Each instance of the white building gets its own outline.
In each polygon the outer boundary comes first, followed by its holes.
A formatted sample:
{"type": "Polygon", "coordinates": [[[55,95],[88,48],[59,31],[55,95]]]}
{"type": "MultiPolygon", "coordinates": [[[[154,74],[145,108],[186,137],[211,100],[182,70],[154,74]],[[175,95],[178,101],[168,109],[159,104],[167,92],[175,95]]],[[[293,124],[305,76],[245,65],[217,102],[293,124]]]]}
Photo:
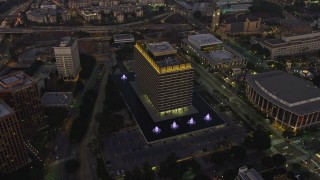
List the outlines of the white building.
{"type": "Polygon", "coordinates": [[[38,9],[34,10],[30,10],[26,12],[26,16],[29,21],[40,23],[56,23],[57,21],[57,13],[56,9],[38,9]]]}
{"type": "Polygon", "coordinates": [[[250,169],[249,170],[247,166],[242,166],[244,167],[240,167],[239,170],[237,177],[236,176],[235,180],[263,180],[262,176],[254,169],[252,168],[250,169]]]}
{"type": "Polygon", "coordinates": [[[271,58],[274,58],[278,56],[282,56],[298,54],[316,51],[320,49],[320,32],[316,32],[318,33],[313,33],[300,35],[288,36],[284,36],[283,35],[281,39],[272,39],[264,40],[254,39],[253,41],[254,43],[258,43],[263,47],[268,49],[271,53],[271,58]]]}
{"type": "Polygon", "coordinates": [[[77,40],[73,39],[70,38],[72,37],[63,37],[61,41],[59,45],[60,46],[54,47],[53,46],[55,55],[57,68],[59,75],[59,76],[65,80],[76,80],[78,74],[80,70],[80,60],[78,46],[77,40]]]}

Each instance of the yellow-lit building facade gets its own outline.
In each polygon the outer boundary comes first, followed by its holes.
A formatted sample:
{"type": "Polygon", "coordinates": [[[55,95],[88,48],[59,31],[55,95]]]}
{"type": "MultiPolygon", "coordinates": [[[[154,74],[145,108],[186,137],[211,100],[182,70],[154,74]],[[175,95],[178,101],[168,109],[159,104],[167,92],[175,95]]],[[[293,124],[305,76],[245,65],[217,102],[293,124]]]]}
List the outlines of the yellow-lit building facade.
{"type": "Polygon", "coordinates": [[[134,48],[135,69],[136,75],[136,80],[139,88],[148,98],[153,106],[160,116],[163,115],[183,111],[190,107],[192,104],[193,82],[194,72],[190,62],[187,62],[179,56],[176,49],[166,42],[154,43],[147,43],[142,41],[138,41],[134,48]]]}

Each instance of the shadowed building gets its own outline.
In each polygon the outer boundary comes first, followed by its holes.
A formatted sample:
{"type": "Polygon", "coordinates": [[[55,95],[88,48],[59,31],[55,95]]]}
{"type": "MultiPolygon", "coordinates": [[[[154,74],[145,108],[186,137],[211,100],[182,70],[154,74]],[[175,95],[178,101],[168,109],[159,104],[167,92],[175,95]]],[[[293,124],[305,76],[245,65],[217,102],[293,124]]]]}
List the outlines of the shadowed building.
{"type": "Polygon", "coordinates": [[[194,72],[191,63],[187,62],[178,55],[176,49],[171,46],[168,42],[152,43],[140,42],[136,43],[134,50],[135,68],[137,84],[140,89],[148,98],[158,115],[163,115],[186,110],[192,105],[193,79],[194,72]]]}
{"type": "Polygon", "coordinates": [[[16,170],[21,167],[25,165],[29,162],[25,145],[23,141],[22,135],[17,118],[15,113],[4,101],[0,100],[0,140],[1,144],[0,153],[0,173],[9,173],[16,170]]]}
{"type": "Polygon", "coordinates": [[[275,119],[276,124],[292,130],[298,130],[313,126],[318,126],[320,121],[320,89],[309,83],[307,81],[281,71],[271,71],[269,72],[263,73],[246,77],[247,83],[246,91],[248,98],[252,103],[270,116],[275,119]]]}
{"type": "Polygon", "coordinates": [[[20,71],[4,76],[0,78],[0,98],[4,100],[16,113],[17,118],[19,122],[23,135],[25,135],[40,129],[45,126],[44,116],[44,112],[41,103],[41,99],[37,90],[36,80],[35,82],[31,77],[20,71]]]}

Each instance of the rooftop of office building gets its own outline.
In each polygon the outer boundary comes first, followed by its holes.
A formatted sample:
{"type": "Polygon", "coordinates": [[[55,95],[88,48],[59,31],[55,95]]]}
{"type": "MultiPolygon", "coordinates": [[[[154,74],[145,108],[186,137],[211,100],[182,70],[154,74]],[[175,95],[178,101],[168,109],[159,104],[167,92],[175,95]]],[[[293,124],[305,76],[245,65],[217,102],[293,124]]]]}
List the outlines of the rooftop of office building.
{"type": "Polygon", "coordinates": [[[0,77],[0,91],[12,91],[23,87],[29,85],[33,83],[34,81],[33,79],[23,72],[21,71],[17,71],[19,72],[12,73],[5,76],[0,77]]]}

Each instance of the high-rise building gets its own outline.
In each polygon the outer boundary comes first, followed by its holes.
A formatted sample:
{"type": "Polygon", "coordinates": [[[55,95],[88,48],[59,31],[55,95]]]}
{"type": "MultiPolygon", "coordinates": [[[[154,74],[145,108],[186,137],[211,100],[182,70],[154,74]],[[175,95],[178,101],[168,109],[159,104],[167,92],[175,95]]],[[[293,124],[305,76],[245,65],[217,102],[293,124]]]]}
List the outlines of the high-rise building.
{"type": "Polygon", "coordinates": [[[192,105],[193,81],[194,72],[191,63],[187,62],[177,54],[177,50],[171,46],[168,42],[150,43],[140,41],[136,43],[134,50],[135,68],[137,85],[143,93],[147,96],[159,116],[176,112],[183,111],[192,105]]]}
{"type": "Polygon", "coordinates": [[[59,76],[65,80],[76,80],[78,74],[80,70],[80,60],[78,46],[77,40],[70,37],[65,37],[63,38],[62,38],[59,44],[59,46],[55,47],[54,48],[53,46],[55,55],[57,68],[59,75],[59,76]]]}
{"type": "Polygon", "coordinates": [[[19,123],[16,116],[15,112],[2,100],[0,100],[0,173],[9,173],[16,170],[21,167],[27,164],[28,160],[27,151],[23,140],[21,131],[19,127],[19,123]]]}
{"type": "Polygon", "coordinates": [[[23,135],[26,135],[33,131],[38,130],[44,127],[45,123],[44,116],[44,112],[41,103],[41,99],[38,92],[36,82],[31,77],[20,71],[1,77],[0,78],[0,99],[3,99],[16,113],[17,118],[19,122],[23,135]]]}

